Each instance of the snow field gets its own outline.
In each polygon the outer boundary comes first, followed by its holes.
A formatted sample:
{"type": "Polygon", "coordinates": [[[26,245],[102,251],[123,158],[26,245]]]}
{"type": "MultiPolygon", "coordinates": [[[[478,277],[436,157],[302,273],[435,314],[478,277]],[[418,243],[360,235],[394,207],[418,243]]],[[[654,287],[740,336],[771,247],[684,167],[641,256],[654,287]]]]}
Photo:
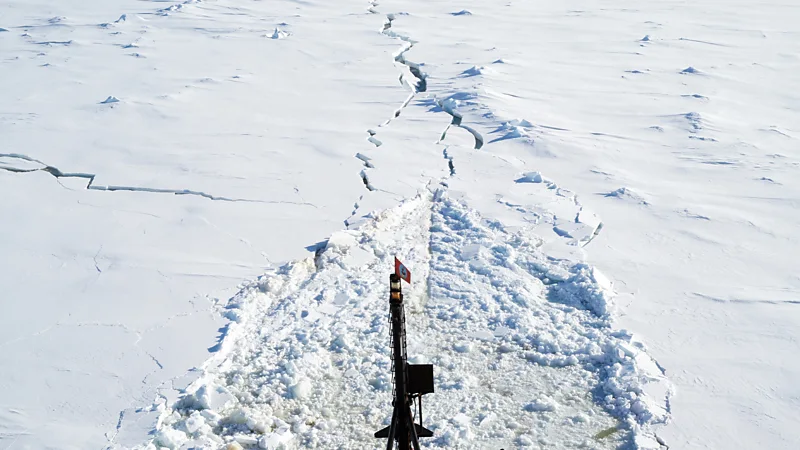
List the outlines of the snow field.
{"type": "Polygon", "coordinates": [[[0,448],[136,448],[158,424],[154,443],[168,447],[346,446],[353,434],[365,446],[380,445],[369,436],[389,418],[384,278],[392,253],[413,243],[415,251],[401,256],[426,283],[413,285],[412,352],[421,361],[435,361],[440,390],[426,401],[426,423],[438,426],[434,446],[496,447],[612,446],[694,448],[797,448],[797,278],[798,118],[798,9],[791,3],[697,2],[569,2],[316,1],[40,2],[11,0],[0,15],[0,72],[9,89],[0,91],[0,193],[0,247],[6,257],[0,263],[0,345],[7,361],[0,368],[0,448]],[[395,210],[399,201],[442,188],[448,193],[429,203],[426,196],[395,210]],[[241,281],[255,277],[270,272],[226,303],[241,281]],[[618,328],[628,328],[649,344],[647,354],[642,344],[618,328]],[[336,411],[319,410],[317,398],[338,406],[336,411]],[[213,340],[222,313],[230,321],[213,340]]]}

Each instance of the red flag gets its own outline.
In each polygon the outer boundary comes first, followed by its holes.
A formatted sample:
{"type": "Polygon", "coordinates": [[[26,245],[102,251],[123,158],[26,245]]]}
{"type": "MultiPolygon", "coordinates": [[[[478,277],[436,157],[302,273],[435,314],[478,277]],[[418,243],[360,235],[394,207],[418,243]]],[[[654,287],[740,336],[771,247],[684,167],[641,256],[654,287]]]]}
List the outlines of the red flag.
{"type": "Polygon", "coordinates": [[[411,273],[395,256],[395,271],[396,275],[410,284],[411,282],[411,273]]]}

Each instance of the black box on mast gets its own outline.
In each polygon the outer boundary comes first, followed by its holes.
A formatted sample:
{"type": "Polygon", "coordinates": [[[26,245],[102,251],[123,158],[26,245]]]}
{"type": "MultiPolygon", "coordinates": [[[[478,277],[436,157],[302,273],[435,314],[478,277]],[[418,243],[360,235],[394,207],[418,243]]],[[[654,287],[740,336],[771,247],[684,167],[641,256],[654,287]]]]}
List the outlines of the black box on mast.
{"type": "Polygon", "coordinates": [[[434,385],[433,366],[429,364],[408,364],[408,394],[425,394],[434,393],[434,385]]]}

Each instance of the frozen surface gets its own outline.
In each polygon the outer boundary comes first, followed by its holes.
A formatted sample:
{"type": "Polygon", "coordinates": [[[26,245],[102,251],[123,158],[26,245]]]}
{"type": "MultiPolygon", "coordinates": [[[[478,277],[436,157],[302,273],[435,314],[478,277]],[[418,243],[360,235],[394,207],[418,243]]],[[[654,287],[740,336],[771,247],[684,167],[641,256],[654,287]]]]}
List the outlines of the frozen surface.
{"type": "Polygon", "coordinates": [[[8,1],[0,8],[0,249],[0,349],[0,448],[144,448],[154,440],[170,449],[200,445],[313,447],[376,446],[367,436],[387,419],[388,403],[384,275],[395,252],[416,272],[411,355],[436,364],[439,390],[426,403],[426,422],[438,431],[431,446],[474,448],[554,447],[725,448],[798,448],[800,436],[793,419],[800,408],[798,228],[800,224],[800,77],[800,7],[786,2],[564,2],[316,1],[8,1]],[[457,407],[469,393],[481,393],[475,408],[461,411],[457,407]],[[330,411],[318,409],[319,400],[344,402],[330,411]],[[508,392],[491,382],[507,379],[508,392]]]}

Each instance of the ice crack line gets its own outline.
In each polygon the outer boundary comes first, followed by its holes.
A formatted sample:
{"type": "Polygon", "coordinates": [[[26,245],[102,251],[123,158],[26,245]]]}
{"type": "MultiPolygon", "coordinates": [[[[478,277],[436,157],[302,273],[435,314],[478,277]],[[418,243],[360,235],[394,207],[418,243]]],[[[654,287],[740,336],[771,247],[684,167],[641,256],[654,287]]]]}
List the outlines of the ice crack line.
{"type": "Polygon", "coordinates": [[[96,174],[76,172],[64,172],[57,168],[46,164],[34,158],[21,154],[9,154],[0,154],[0,170],[16,173],[46,172],[58,179],[67,178],[78,178],[87,180],[86,190],[105,191],[113,192],[120,191],[140,192],[164,194],[197,196],[216,201],[233,202],[243,202],[273,204],[291,204],[318,208],[311,203],[303,202],[258,200],[259,199],[231,198],[188,189],[171,189],[147,187],[104,185],[94,185],[96,174]],[[16,162],[20,165],[11,165],[16,162]],[[30,167],[25,167],[26,163],[30,167]],[[9,159],[12,161],[3,161],[9,159]]]}
{"type": "Polygon", "coordinates": [[[456,173],[455,167],[454,164],[453,156],[448,153],[448,150],[449,146],[445,146],[443,150],[443,155],[444,159],[446,159],[448,163],[449,172],[451,177],[455,175],[456,173]]]}
{"type": "MultiPolygon", "coordinates": [[[[393,23],[396,19],[394,14],[387,14],[381,33],[388,37],[402,41],[402,47],[393,54],[393,60],[397,63],[403,66],[403,71],[399,76],[399,80],[402,85],[407,87],[410,91],[409,95],[397,110],[395,110],[392,116],[381,124],[380,127],[386,126],[394,119],[400,116],[402,112],[411,102],[418,93],[427,91],[427,75],[421,69],[421,64],[408,60],[404,55],[414,47],[417,42],[409,37],[398,33],[392,30],[393,23]]],[[[381,145],[375,136],[376,132],[372,130],[367,130],[370,136],[368,140],[377,146],[381,145]]],[[[375,14],[377,2],[373,0],[370,4],[369,10],[375,14]]]]}
{"type": "Polygon", "coordinates": [[[413,48],[417,42],[409,37],[398,33],[391,29],[395,18],[394,14],[387,14],[381,33],[392,38],[401,40],[403,44],[400,50],[394,54],[394,61],[406,67],[414,81],[412,85],[408,78],[408,74],[400,74],[400,82],[411,89],[412,96],[404,102],[400,109],[395,113],[395,117],[399,116],[399,111],[409,104],[415,93],[427,91],[427,75],[421,69],[421,64],[410,61],[404,55],[413,48]]]}
{"type": "MultiPolygon", "coordinates": [[[[105,434],[107,440],[111,445],[115,441],[121,429],[125,414],[125,410],[120,411],[115,429],[112,435],[108,433],[105,434]]],[[[112,447],[109,445],[105,448],[108,450],[112,447]]]]}
{"type": "Polygon", "coordinates": [[[475,151],[481,149],[485,142],[485,141],[481,133],[469,126],[463,124],[463,115],[455,109],[455,100],[450,99],[443,101],[437,99],[436,103],[441,109],[452,117],[451,123],[444,129],[438,142],[443,142],[449,130],[452,126],[455,126],[461,128],[469,132],[473,136],[475,141],[474,147],[475,151]]]}
{"type": "MultiPolygon", "coordinates": [[[[411,102],[415,98],[416,94],[427,90],[427,75],[421,70],[421,64],[410,61],[405,57],[406,53],[414,47],[417,42],[407,36],[395,32],[392,28],[395,18],[395,14],[387,14],[381,33],[391,38],[400,40],[402,44],[401,48],[393,54],[393,60],[404,68],[399,77],[400,83],[411,91],[408,96],[394,112],[391,117],[384,121],[379,127],[387,126],[394,119],[400,116],[402,112],[411,102]]],[[[370,181],[367,171],[374,168],[370,158],[358,152],[355,157],[363,162],[365,167],[360,171],[359,175],[366,189],[371,192],[377,190],[370,181]]],[[[374,129],[367,129],[367,140],[376,147],[380,147],[384,143],[376,137],[377,133],[374,129]]],[[[349,227],[350,221],[357,213],[360,207],[359,202],[363,199],[363,195],[354,204],[354,209],[349,217],[344,222],[345,226],[349,227]]],[[[368,11],[373,14],[379,14],[377,0],[370,0],[368,11]]]]}

